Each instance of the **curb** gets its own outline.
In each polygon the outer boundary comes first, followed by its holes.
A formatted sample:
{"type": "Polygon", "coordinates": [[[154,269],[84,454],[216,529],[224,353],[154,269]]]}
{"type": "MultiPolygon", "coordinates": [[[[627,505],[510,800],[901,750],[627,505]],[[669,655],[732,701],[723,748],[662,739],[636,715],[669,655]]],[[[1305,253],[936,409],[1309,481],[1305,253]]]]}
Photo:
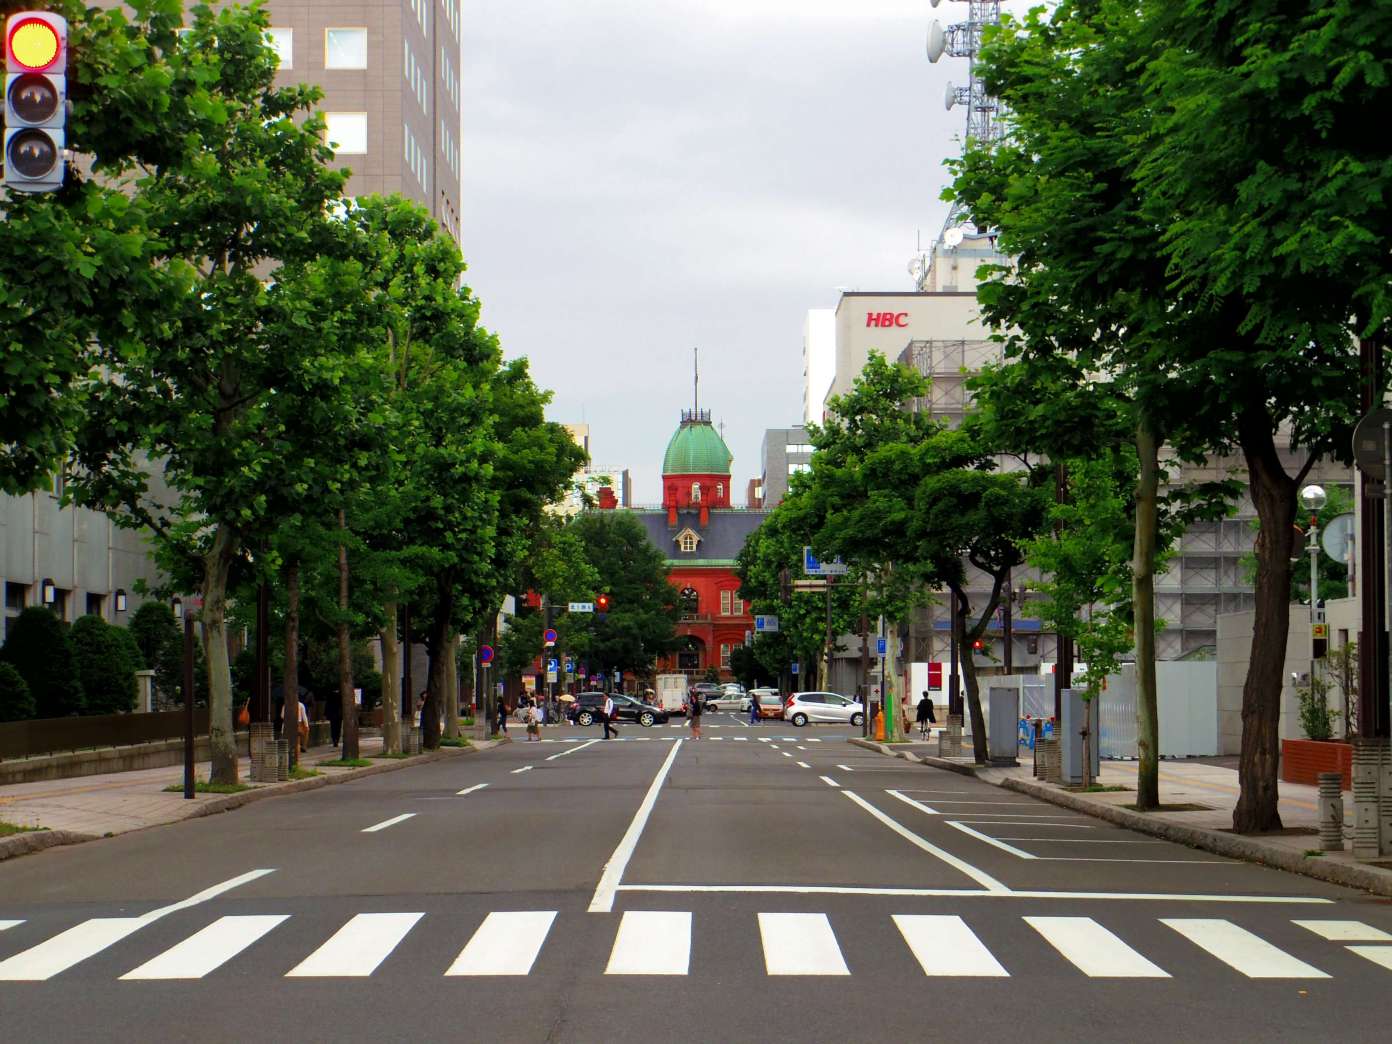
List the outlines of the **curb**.
{"type": "Polygon", "coordinates": [[[1009,776],[992,778],[992,774],[980,774],[975,767],[930,756],[917,756],[908,751],[897,751],[885,744],[852,738],[850,743],[885,755],[978,778],[997,787],[1014,791],[1144,834],[1246,862],[1253,863],[1384,896],[1392,896],[1392,872],[1374,867],[1333,861],[1271,848],[1253,839],[1152,817],[1146,814],[1087,798],[1049,785],[1009,776]]]}
{"type": "Polygon", "coordinates": [[[61,830],[39,830],[24,832],[0,839],[0,861],[33,853],[52,847],[79,843],[97,839],[96,835],[90,835],[61,830]]]}

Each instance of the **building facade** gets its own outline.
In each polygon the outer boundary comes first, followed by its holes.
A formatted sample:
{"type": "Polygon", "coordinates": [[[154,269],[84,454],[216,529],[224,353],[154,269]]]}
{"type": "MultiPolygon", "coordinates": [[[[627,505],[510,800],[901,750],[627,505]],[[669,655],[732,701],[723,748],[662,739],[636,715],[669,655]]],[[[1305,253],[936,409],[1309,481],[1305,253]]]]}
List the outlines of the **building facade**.
{"type": "Polygon", "coordinates": [[[791,476],[809,468],[813,449],[808,440],[806,429],[800,425],[794,427],[766,430],[761,448],[761,477],[759,481],[761,505],[771,509],[777,507],[788,492],[791,476]]]}

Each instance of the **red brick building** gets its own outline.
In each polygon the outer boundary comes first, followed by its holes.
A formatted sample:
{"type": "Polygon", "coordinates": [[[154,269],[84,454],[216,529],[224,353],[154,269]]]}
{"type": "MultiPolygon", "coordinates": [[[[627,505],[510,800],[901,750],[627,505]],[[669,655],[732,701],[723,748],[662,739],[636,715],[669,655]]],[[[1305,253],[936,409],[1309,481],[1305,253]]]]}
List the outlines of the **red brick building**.
{"type": "MultiPolygon", "coordinates": [[[[731,452],[712,424],[709,410],[682,411],[681,424],[668,443],[664,458],[662,507],[630,509],[668,562],[670,582],[682,596],[683,614],[677,630],[684,646],[676,655],[659,660],[658,672],[683,672],[698,678],[714,667],[724,681],[733,677],[729,670],[730,654],[752,634],[754,623],[747,606],[739,597],[735,561],[748,535],[763,522],[768,510],[731,507],[731,452]]],[[[600,508],[615,509],[613,499],[601,495],[600,508]]]]}

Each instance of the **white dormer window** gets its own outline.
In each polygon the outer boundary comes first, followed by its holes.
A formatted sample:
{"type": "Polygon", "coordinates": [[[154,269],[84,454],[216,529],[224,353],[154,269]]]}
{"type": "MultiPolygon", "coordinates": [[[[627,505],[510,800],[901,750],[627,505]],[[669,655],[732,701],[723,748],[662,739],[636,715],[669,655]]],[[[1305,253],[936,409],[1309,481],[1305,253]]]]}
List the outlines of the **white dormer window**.
{"type": "Polygon", "coordinates": [[[718,483],[716,487],[716,497],[717,501],[723,500],[724,494],[724,490],[723,483],[718,483]]]}
{"type": "Polygon", "coordinates": [[[691,503],[699,503],[701,499],[701,487],[699,483],[693,483],[691,490],[691,503]]]}
{"type": "Polygon", "coordinates": [[[682,552],[691,553],[696,551],[697,547],[697,540],[694,534],[688,533],[683,534],[679,541],[679,547],[682,552]]]}

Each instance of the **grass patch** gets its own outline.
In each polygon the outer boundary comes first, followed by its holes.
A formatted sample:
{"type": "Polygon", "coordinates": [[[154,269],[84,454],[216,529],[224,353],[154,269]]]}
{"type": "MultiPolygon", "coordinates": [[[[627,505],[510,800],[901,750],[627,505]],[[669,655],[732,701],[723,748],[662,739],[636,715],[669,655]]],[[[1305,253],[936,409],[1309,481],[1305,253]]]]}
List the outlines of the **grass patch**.
{"type": "Polygon", "coordinates": [[[374,760],[384,759],[397,760],[402,760],[411,757],[411,754],[399,753],[381,753],[372,756],[374,760]]]}
{"type": "Polygon", "coordinates": [[[459,723],[461,727],[472,727],[475,723],[475,719],[472,717],[465,717],[460,719],[459,723]]]}
{"type": "Polygon", "coordinates": [[[320,776],[322,773],[314,769],[310,769],[297,765],[289,772],[289,779],[296,780],[310,778],[320,776]]]}
{"type": "MultiPolygon", "coordinates": [[[[238,783],[234,784],[214,783],[207,780],[195,780],[195,793],[226,794],[233,794],[252,789],[248,784],[238,783]]],[[[171,793],[182,792],[184,788],[182,782],[166,786],[163,790],[171,793]]]]}
{"type": "Polygon", "coordinates": [[[372,763],[368,759],[360,758],[355,758],[351,759],[340,759],[321,761],[316,764],[320,767],[355,768],[368,767],[372,763]]]}
{"type": "Polygon", "coordinates": [[[1080,788],[1078,792],[1087,793],[1125,792],[1133,789],[1122,785],[1113,785],[1093,784],[1089,786],[1080,788]]]}
{"type": "Polygon", "coordinates": [[[440,746],[445,747],[462,748],[471,746],[470,740],[463,737],[445,737],[440,740],[440,746]]]}
{"type": "Polygon", "coordinates": [[[0,837],[3,837],[26,832],[44,831],[48,828],[36,826],[30,826],[0,822],[0,837]]]}
{"type": "Polygon", "coordinates": [[[1304,856],[1308,858],[1319,857],[1323,856],[1324,852],[1319,849],[1309,849],[1304,851],[1304,856]]]}

